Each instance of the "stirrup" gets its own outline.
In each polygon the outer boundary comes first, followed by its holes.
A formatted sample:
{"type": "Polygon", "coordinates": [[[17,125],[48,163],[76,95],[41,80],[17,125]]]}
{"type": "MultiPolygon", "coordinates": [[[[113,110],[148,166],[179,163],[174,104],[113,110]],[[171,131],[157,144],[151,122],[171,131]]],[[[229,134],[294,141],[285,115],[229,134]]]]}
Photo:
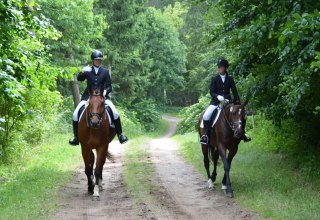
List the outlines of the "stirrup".
{"type": "Polygon", "coordinates": [[[125,136],[121,134],[121,136],[120,134],[118,138],[120,143],[120,144],[124,144],[124,143],[128,142],[128,138],[125,136]]]}
{"type": "Polygon", "coordinates": [[[72,141],[70,138],[69,143],[69,144],[75,146],[79,145],[79,141],[78,138],[74,137],[74,138],[72,141]]]}
{"type": "Polygon", "coordinates": [[[200,139],[200,143],[206,145],[208,144],[208,136],[207,135],[203,135],[200,139]]]}
{"type": "Polygon", "coordinates": [[[243,139],[244,142],[250,142],[251,140],[251,138],[246,136],[244,136],[243,139]]]}

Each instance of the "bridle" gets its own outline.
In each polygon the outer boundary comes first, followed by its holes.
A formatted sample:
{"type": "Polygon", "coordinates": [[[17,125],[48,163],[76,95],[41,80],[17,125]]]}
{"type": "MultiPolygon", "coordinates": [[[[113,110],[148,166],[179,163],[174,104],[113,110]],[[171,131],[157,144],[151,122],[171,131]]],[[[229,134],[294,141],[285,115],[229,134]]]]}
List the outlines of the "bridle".
{"type": "MultiPolygon", "coordinates": [[[[227,123],[232,131],[235,132],[236,128],[241,126],[243,123],[240,116],[241,116],[241,113],[242,109],[239,109],[238,112],[239,116],[239,120],[235,122],[233,121],[232,114],[229,114],[229,118],[227,117],[225,112],[226,108],[225,108],[228,103],[229,105],[229,100],[225,101],[227,102],[222,102],[220,107],[222,110],[224,117],[227,122],[227,123]],[[234,125],[239,125],[237,126],[234,125]]],[[[233,106],[230,107],[230,112],[232,112],[232,110],[233,106]]]]}
{"type": "MultiPolygon", "coordinates": [[[[93,122],[92,124],[91,118],[95,116],[98,117],[98,127],[97,125],[98,129],[101,125],[104,119],[106,119],[106,112],[105,108],[103,108],[103,112],[102,113],[92,112],[89,113],[88,109],[86,112],[87,123],[87,127],[93,127],[93,122]]],[[[104,97],[103,95],[94,94],[92,95],[90,96],[100,96],[104,97]]]]}

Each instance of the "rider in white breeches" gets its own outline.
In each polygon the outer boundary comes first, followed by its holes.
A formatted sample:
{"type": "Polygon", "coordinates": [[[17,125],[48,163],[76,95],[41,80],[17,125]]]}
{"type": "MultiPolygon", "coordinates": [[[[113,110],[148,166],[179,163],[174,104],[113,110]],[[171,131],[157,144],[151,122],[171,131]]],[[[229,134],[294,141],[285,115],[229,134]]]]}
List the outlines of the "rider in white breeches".
{"type": "MultiPolygon", "coordinates": [[[[119,115],[117,111],[115,106],[114,105],[111,100],[107,99],[105,101],[105,105],[109,106],[111,108],[113,115],[113,119],[116,120],[119,118],[119,115]]],[[[84,101],[84,100],[80,102],[77,106],[73,114],[73,121],[78,121],[79,114],[79,110],[80,110],[82,106],[86,105],[87,101],[84,101]]]]}

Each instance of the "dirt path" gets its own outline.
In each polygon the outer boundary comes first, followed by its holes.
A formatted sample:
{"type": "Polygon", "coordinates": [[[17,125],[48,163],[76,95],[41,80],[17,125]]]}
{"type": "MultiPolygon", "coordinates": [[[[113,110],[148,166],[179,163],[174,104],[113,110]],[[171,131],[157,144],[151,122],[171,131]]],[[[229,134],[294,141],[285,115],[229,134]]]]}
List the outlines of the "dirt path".
{"type": "Polygon", "coordinates": [[[61,190],[60,195],[59,211],[54,215],[53,219],[121,219],[195,219],[199,220],[206,219],[251,219],[256,218],[251,214],[243,210],[236,205],[233,199],[228,199],[217,189],[216,191],[207,189],[206,181],[193,166],[186,164],[179,155],[177,143],[170,139],[176,130],[178,119],[173,117],[165,116],[164,119],[168,121],[170,125],[168,130],[164,136],[158,139],[153,139],[150,143],[146,143],[147,147],[150,152],[150,162],[155,168],[155,173],[144,181],[150,181],[154,187],[150,194],[153,199],[148,199],[136,207],[133,202],[133,198],[127,190],[123,180],[122,171],[123,162],[122,158],[124,154],[125,147],[113,142],[110,147],[110,152],[116,156],[116,163],[107,162],[104,168],[103,176],[104,190],[100,195],[100,201],[92,201],[92,197],[87,195],[86,191],[87,180],[83,171],[85,167],[79,167],[69,184],[61,190]]]}
{"type": "Polygon", "coordinates": [[[84,173],[84,167],[79,167],[69,184],[63,188],[59,195],[60,199],[59,210],[53,218],[54,219],[64,219],[68,220],[77,219],[77,220],[84,219],[84,220],[91,219],[99,220],[100,219],[133,219],[135,213],[130,196],[125,187],[122,175],[122,156],[124,152],[124,147],[114,141],[110,146],[110,151],[116,158],[116,162],[114,163],[107,161],[104,167],[103,174],[103,182],[104,190],[100,194],[101,201],[92,201],[92,196],[87,195],[87,181],[86,176],[84,173]]]}
{"type": "Polygon", "coordinates": [[[167,133],[161,138],[152,140],[150,146],[151,160],[155,167],[160,180],[160,184],[165,188],[169,195],[179,208],[191,219],[251,219],[254,217],[248,212],[243,210],[237,206],[233,199],[228,199],[217,189],[216,191],[207,189],[206,182],[203,177],[195,170],[193,166],[186,164],[179,155],[178,150],[178,144],[169,138],[175,131],[179,119],[173,117],[165,116],[164,119],[168,121],[170,125],[167,133]]]}

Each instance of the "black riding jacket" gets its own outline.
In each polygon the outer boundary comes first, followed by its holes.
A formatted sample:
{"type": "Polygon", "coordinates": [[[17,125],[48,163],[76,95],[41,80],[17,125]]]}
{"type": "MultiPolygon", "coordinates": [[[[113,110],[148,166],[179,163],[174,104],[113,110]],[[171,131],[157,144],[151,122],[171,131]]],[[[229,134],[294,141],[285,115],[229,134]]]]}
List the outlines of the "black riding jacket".
{"type": "Polygon", "coordinates": [[[77,81],[82,81],[87,80],[87,86],[83,94],[82,95],[81,100],[88,100],[89,98],[89,89],[99,89],[102,85],[106,90],[106,98],[109,99],[109,95],[112,91],[111,78],[109,72],[109,70],[104,68],[100,67],[97,74],[96,74],[93,65],[90,72],[80,72],[77,77],[77,81]]]}
{"type": "Polygon", "coordinates": [[[219,95],[223,96],[226,100],[227,99],[231,100],[230,90],[232,91],[233,97],[234,99],[232,100],[236,103],[240,103],[240,98],[237,91],[233,78],[227,74],[226,75],[225,81],[224,84],[219,74],[215,75],[217,76],[213,76],[211,81],[210,88],[210,95],[212,96],[211,105],[218,105],[220,102],[217,97],[219,95]]]}

